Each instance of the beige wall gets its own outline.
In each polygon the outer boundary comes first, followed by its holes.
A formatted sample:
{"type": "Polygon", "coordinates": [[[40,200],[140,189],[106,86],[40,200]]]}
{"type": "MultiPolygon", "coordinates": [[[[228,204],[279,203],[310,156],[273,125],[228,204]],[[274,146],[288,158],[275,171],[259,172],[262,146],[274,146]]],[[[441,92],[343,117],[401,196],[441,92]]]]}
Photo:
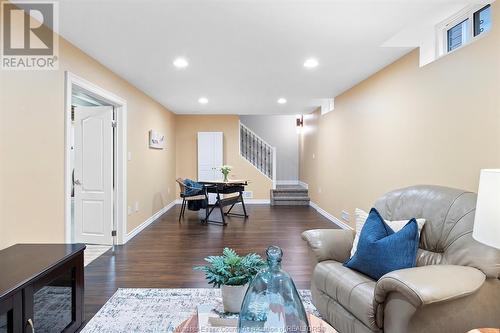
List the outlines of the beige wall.
{"type": "Polygon", "coordinates": [[[246,190],[253,191],[253,199],[269,199],[269,191],[272,186],[272,181],[259,172],[256,168],[239,155],[239,117],[232,115],[176,115],[176,173],[177,177],[197,179],[197,132],[208,131],[216,131],[224,133],[224,163],[233,166],[233,170],[230,175],[230,178],[237,179],[249,179],[251,182],[246,190]]]}
{"type": "Polygon", "coordinates": [[[389,190],[415,184],[437,184],[477,191],[479,172],[481,168],[500,168],[500,4],[493,4],[494,26],[492,31],[479,40],[422,68],[418,64],[418,50],[412,52],[336,98],[334,111],[320,117],[319,110],[305,117],[305,131],[300,140],[300,179],[309,184],[312,201],[336,217],[340,217],[343,209],[351,213],[351,226],[354,225],[352,214],[355,207],[369,209],[376,198],[389,190]]]}
{"type": "Polygon", "coordinates": [[[127,228],[129,232],[161,208],[175,199],[175,116],[146,95],[69,43],[60,39],[60,69],[56,71],[0,71],[0,249],[18,242],[64,242],[64,99],[65,87],[64,72],[69,71],[127,100],[128,104],[128,149],[132,154],[132,160],[128,162],[128,205],[139,202],[140,211],[128,216],[127,228]],[[151,128],[166,134],[167,146],[165,150],[148,150],[148,132],[151,128]]]}

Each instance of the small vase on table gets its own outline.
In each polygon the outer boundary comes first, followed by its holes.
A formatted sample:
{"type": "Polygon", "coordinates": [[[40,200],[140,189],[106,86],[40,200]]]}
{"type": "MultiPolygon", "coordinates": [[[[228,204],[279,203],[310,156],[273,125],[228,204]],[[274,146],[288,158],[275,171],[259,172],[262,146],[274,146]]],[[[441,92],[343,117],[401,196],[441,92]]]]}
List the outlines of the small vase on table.
{"type": "Polygon", "coordinates": [[[230,172],[232,169],[232,167],[228,165],[224,165],[221,167],[221,171],[224,177],[223,180],[224,182],[228,182],[228,176],[230,172]]]}

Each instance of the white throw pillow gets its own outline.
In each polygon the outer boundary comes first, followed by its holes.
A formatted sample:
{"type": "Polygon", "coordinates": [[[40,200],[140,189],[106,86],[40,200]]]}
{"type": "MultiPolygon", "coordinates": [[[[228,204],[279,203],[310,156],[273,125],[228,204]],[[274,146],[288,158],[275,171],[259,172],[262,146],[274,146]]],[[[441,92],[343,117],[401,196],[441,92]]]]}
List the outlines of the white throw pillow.
{"type": "MultiPolygon", "coordinates": [[[[360,209],[356,208],[355,211],[355,218],[356,224],[355,229],[356,233],[355,237],[351,251],[351,258],[353,257],[356,251],[359,240],[359,236],[362,229],[369,215],[370,214],[360,209]]],[[[395,232],[400,230],[407,224],[409,220],[393,221],[384,220],[391,228],[395,232]]],[[[416,219],[418,227],[419,235],[420,235],[422,229],[426,221],[425,219],[419,218],[416,219]]]]}

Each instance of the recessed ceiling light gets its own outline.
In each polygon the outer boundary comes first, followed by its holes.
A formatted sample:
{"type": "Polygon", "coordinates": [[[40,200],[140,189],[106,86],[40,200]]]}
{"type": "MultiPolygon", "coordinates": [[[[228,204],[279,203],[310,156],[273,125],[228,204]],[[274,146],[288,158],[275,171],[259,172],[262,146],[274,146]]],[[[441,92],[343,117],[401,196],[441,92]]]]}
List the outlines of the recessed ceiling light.
{"type": "Polygon", "coordinates": [[[202,97],[198,99],[198,102],[201,104],[206,104],[208,103],[208,99],[204,97],[202,97]]]}
{"type": "Polygon", "coordinates": [[[287,102],[288,101],[284,98],[279,98],[277,101],[278,104],[286,104],[287,102]]]}
{"type": "Polygon", "coordinates": [[[184,68],[188,67],[189,63],[188,62],[185,58],[179,57],[174,60],[173,65],[178,68],[184,68]]]}
{"type": "Polygon", "coordinates": [[[309,68],[314,68],[318,66],[319,64],[318,60],[314,58],[308,58],[310,59],[306,59],[306,61],[304,63],[304,67],[309,68]]]}

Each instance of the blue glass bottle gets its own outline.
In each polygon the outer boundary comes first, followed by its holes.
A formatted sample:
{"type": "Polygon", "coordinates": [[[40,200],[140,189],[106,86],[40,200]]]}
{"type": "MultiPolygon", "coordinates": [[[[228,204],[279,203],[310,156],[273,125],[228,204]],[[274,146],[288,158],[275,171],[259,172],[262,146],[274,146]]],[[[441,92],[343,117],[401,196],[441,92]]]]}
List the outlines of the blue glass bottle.
{"type": "Polygon", "coordinates": [[[281,269],[282,251],[279,247],[272,246],[267,249],[267,257],[268,267],[257,274],[250,284],[245,296],[240,313],[238,328],[238,333],[262,333],[267,332],[272,333],[297,332],[309,332],[309,326],[306,312],[303,305],[294,283],[289,275],[281,269]]]}

